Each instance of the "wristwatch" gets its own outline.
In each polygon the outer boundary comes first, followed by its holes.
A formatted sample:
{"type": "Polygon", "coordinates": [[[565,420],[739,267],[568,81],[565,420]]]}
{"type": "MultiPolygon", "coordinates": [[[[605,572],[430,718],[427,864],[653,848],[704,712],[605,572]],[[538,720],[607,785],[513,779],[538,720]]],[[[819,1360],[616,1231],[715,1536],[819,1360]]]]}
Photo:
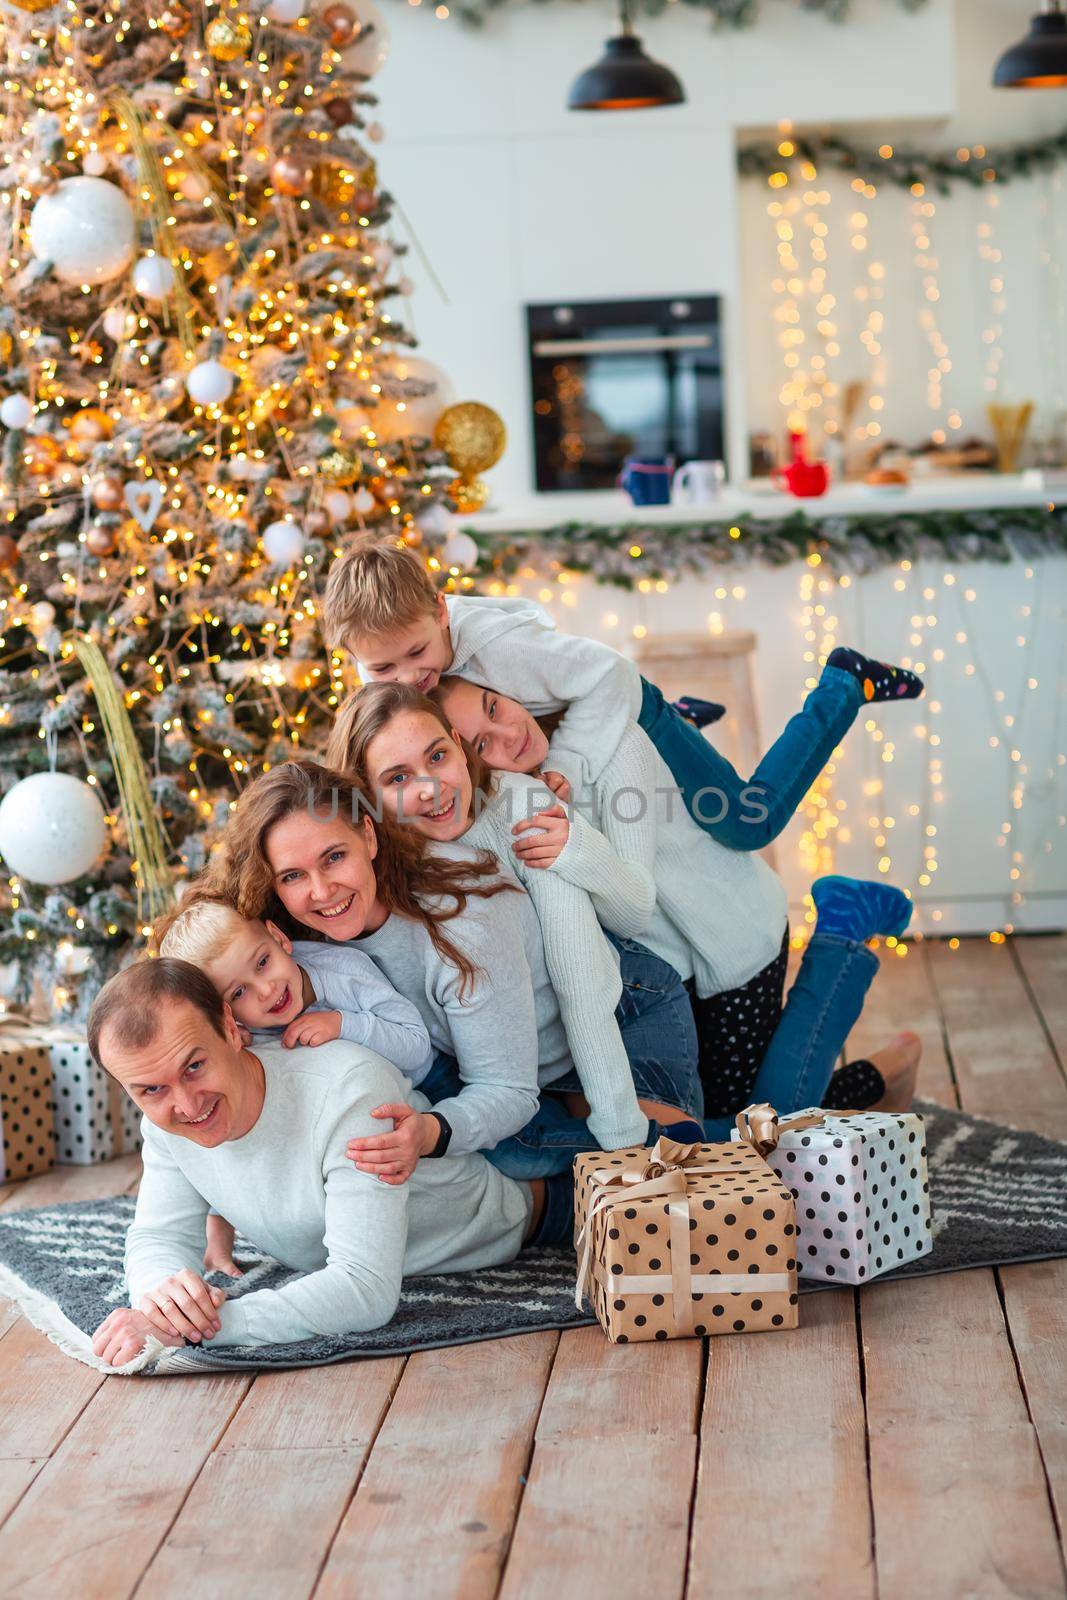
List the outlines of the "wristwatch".
{"type": "Polygon", "coordinates": [[[452,1127],[445,1117],[440,1112],[432,1111],[428,1114],[437,1121],[440,1127],[440,1133],[434,1146],[428,1153],[428,1158],[435,1158],[444,1156],[448,1149],[452,1136],[452,1127]]]}

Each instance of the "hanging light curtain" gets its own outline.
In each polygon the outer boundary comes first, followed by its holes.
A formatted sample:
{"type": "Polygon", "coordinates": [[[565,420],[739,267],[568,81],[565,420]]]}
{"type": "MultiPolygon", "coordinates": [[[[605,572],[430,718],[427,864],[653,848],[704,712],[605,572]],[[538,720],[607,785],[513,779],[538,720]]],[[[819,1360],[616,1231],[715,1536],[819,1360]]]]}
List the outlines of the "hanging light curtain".
{"type": "Polygon", "coordinates": [[[604,54],[598,62],[581,73],[572,86],[568,99],[568,108],[574,110],[630,110],[675,105],[685,101],[685,91],[674,73],[645,54],[641,40],[633,33],[633,0],[620,0],[620,33],[606,42],[604,54]]]}

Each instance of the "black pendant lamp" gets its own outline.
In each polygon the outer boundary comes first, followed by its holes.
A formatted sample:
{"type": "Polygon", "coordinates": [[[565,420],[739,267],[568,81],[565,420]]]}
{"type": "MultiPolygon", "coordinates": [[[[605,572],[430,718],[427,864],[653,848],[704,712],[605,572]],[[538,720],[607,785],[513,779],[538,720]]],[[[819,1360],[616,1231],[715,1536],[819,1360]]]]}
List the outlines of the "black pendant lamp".
{"type": "Polygon", "coordinates": [[[1024,88],[1055,88],[1067,86],[1067,20],[1061,0],[1045,0],[1044,11],[1032,17],[1029,34],[1006,51],[997,62],[992,79],[994,87],[1024,88]]]}
{"type": "Polygon", "coordinates": [[[632,21],[633,0],[620,0],[620,33],[606,42],[604,55],[597,63],[581,73],[572,86],[568,98],[568,109],[588,111],[632,110],[681,104],[685,101],[684,89],[675,74],[646,55],[640,39],[634,35],[632,21]]]}

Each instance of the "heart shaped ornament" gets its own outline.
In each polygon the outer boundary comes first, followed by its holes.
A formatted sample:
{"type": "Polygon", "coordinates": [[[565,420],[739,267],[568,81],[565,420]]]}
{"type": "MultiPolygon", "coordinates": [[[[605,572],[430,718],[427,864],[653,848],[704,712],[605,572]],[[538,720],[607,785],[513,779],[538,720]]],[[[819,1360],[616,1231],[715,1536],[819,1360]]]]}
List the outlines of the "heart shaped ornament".
{"type": "Polygon", "coordinates": [[[162,483],[154,479],[144,483],[128,482],[124,488],[124,498],[131,515],[145,532],[149,531],[159,513],[163,501],[164,491],[162,483]]]}

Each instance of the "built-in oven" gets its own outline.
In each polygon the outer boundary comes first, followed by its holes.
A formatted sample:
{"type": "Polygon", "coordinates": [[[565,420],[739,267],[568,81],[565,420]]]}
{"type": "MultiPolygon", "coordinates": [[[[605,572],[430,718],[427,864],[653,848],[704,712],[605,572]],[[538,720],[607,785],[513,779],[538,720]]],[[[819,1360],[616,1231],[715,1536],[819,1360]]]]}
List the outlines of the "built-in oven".
{"type": "Polygon", "coordinates": [[[615,486],[625,459],[721,460],[723,456],[723,381],[719,298],[715,296],[677,296],[658,300],[573,301],[527,306],[536,485],[539,491],[599,489],[615,486]]]}

